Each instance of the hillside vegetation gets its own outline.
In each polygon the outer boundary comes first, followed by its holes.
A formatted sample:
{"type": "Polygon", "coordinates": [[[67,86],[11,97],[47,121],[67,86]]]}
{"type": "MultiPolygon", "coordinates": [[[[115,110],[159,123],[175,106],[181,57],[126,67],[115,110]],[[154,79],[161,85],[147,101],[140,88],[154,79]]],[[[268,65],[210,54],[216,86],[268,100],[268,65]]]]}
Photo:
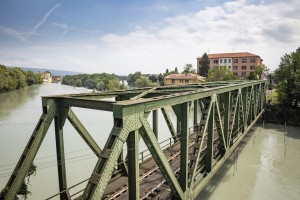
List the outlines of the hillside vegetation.
{"type": "Polygon", "coordinates": [[[41,79],[40,75],[36,74],[31,71],[24,71],[21,69],[16,67],[14,68],[7,67],[3,65],[0,64],[0,93],[7,92],[13,90],[22,88],[38,83],[42,83],[42,79],[41,79]]]}
{"type": "Polygon", "coordinates": [[[124,87],[125,87],[123,83],[121,84],[118,76],[114,74],[102,73],[97,73],[93,74],[87,74],[69,75],[65,76],[62,81],[62,84],[67,85],[78,87],[85,87],[89,89],[96,89],[100,91],[105,90],[113,90],[124,89],[124,87]]]}

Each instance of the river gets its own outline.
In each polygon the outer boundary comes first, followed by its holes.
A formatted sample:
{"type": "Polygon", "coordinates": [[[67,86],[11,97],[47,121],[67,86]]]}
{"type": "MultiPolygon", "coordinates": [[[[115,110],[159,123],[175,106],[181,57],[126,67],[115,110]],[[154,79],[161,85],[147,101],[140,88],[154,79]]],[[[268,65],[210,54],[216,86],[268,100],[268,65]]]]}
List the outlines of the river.
{"type": "MultiPolygon", "coordinates": [[[[257,199],[300,199],[300,128],[268,124],[263,125],[257,125],[256,129],[248,134],[239,147],[239,158],[233,162],[233,156],[227,161],[200,194],[198,199],[224,200],[257,199]]],[[[90,92],[89,90],[56,84],[42,84],[6,93],[0,95],[0,188],[4,187],[9,177],[42,113],[41,96],[61,94],[90,92]]],[[[28,199],[44,199],[58,192],[58,184],[56,165],[54,128],[52,124],[36,157],[34,162],[37,166],[37,172],[30,180],[29,189],[32,193],[28,199]]],[[[68,185],[70,186],[89,177],[95,165],[97,159],[70,124],[66,122],[64,129],[64,136],[68,185]]],[[[96,111],[86,109],[74,108],[74,111],[90,133],[102,148],[113,125],[112,112],[96,111]]],[[[169,137],[165,123],[159,123],[159,130],[163,130],[159,137],[160,141],[169,137]]],[[[144,149],[145,145],[141,143],[139,148],[144,149]]],[[[163,120],[159,114],[159,122],[163,120]]]]}

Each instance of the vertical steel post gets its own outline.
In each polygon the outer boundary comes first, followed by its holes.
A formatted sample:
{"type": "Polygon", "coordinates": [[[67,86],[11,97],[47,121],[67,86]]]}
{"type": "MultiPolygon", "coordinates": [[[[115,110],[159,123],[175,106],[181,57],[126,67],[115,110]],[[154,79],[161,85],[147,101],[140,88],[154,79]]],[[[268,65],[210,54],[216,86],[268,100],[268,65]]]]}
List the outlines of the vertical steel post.
{"type": "Polygon", "coordinates": [[[194,100],[194,125],[193,123],[194,127],[198,122],[198,100],[194,100]]]}
{"type": "Polygon", "coordinates": [[[153,110],[152,114],[153,120],[153,131],[157,139],[158,137],[158,114],[157,110],[153,110]]]}
{"type": "Polygon", "coordinates": [[[187,190],[188,184],[188,103],[184,103],[182,104],[181,105],[181,126],[180,145],[180,185],[182,189],[183,193],[184,192],[187,190]]]}
{"type": "Polygon", "coordinates": [[[224,95],[224,134],[226,146],[228,149],[229,145],[229,127],[230,115],[231,117],[230,112],[230,100],[231,92],[226,92],[224,95]]]}
{"type": "MultiPolygon", "coordinates": [[[[55,135],[56,143],[57,161],[57,165],[59,184],[59,190],[60,192],[64,191],[67,187],[66,169],[65,162],[64,144],[63,135],[63,123],[62,123],[64,120],[62,114],[59,112],[58,112],[54,119],[55,125],[55,135]]],[[[68,199],[67,194],[66,192],[60,194],[60,198],[61,200],[65,200],[68,199]]]]}
{"type": "Polygon", "coordinates": [[[129,195],[129,199],[135,200],[140,199],[139,179],[139,132],[140,131],[137,130],[130,132],[127,140],[128,158],[128,179],[129,195]]]}
{"type": "Polygon", "coordinates": [[[180,137],[181,129],[181,122],[178,116],[177,118],[177,125],[176,123],[177,127],[177,136],[180,137]]]}
{"type": "Polygon", "coordinates": [[[213,150],[214,131],[214,126],[215,108],[215,102],[213,102],[213,104],[210,112],[211,112],[209,116],[208,124],[207,137],[207,143],[206,160],[206,172],[208,173],[210,172],[212,168],[213,150]]]}

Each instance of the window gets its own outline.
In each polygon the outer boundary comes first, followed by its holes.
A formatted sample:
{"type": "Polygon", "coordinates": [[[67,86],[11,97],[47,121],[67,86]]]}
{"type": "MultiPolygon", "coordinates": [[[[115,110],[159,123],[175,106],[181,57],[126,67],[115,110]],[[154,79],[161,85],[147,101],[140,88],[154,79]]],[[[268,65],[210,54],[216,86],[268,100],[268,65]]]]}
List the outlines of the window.
{"type": "Polygon", "coordinates": [[[172,83],[175,83],[175,81],[176,80],[172,79],[172,83]]]}
{"type": "Polygon", "coordinates": [[[243,77],[246,76],[246,72],[242,72],[242,74],[241,74],[243,77]]]}
{"type": "Polygon", "coordinates": [[[238,73],[236,72],[232,73],[236,76],[238,76],[238,73]]]}
{"type": "Polygon", "coordinates": [[[233,63],[238,63],[238,59],[233,59],[233,63]]]}
{"type": "Polygon", "coordinates": [[[220,63],[222,63],[222,59],[220,59],[220,63]]]}
{"type": "Polygon", "coordinates": [[[246,70],[246,66],[242,66],[242,70],[246,70]]]}
{"type": "Polygon", "coordinates": [[[233,70],[238,70],[238,66],[233,66],[233,70]]]}
{"type": "Polygon", "coordinates": [[[250,58],[250,62],[253,63],[255,62],[255,58],[250,58]]]}
{"type": "Polygon", "coordinates": [[[224,63],[228,62],[227,61],[227,59],[224,59],[224,63]]]}
{"type": "Polygon", "coordinates": [[[255,66],[253,65],[251,66],[250,67],[251,70],[255,70],[255,66]]]}
{"type": "Polygon", "coordinates": [[[228,59],[228,63],[231,63],[231,59],[228,59]]]}
{"type": "Polygon", "coordinates": [[[209,65],[210,64],[210,60],[208,60],[209,65]]]}
{"type": "Polygon", "coordinates": [[[189,80],[185,80],[185,83],[189,83],[189,80]]]}
{"type": "Polygon", "coordinates": [[[246,63],[247,61],[246,57],[245,59],[244,57],[242,60],[242,63],[246,63]]]}
{"type": "Polygon", "coordinates": [[[218,64],[218,60],[214,60],[214,64],[218,64]]]}

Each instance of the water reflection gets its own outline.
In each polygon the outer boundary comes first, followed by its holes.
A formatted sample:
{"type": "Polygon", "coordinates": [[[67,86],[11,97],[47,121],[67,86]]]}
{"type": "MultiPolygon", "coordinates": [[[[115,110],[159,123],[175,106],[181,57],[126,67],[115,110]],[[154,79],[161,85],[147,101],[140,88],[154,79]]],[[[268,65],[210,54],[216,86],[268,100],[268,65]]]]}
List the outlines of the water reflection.
{"type": "Polygon", "coordinates": [[[40,85],[32,85],[34,86],[27,87],[20,89],[12,91],[5,93],[1,93],[0,96],[0,119],[6,118],[11,114],[13,110],[17,109],[22,105],[27,102],[32,100],[35,96],[39,94],[39,91],[40,85]]]}
{"type": "Polygon", "coordinates": [[[221,199],[226,200],[244,200],[271,199],[275,200],[288,199],[299,199],[300,189],[300,171],[298,168],[300,165],[300,127],[292,127],[273,124],[266,124],[263,126],[259,124],[255,132],[246,136],[239,149],[241,151],[237,163],[237,171],[234,173],[233,155],[228,159],[199,195],[197,199],[217,200],[221,199]]]}

